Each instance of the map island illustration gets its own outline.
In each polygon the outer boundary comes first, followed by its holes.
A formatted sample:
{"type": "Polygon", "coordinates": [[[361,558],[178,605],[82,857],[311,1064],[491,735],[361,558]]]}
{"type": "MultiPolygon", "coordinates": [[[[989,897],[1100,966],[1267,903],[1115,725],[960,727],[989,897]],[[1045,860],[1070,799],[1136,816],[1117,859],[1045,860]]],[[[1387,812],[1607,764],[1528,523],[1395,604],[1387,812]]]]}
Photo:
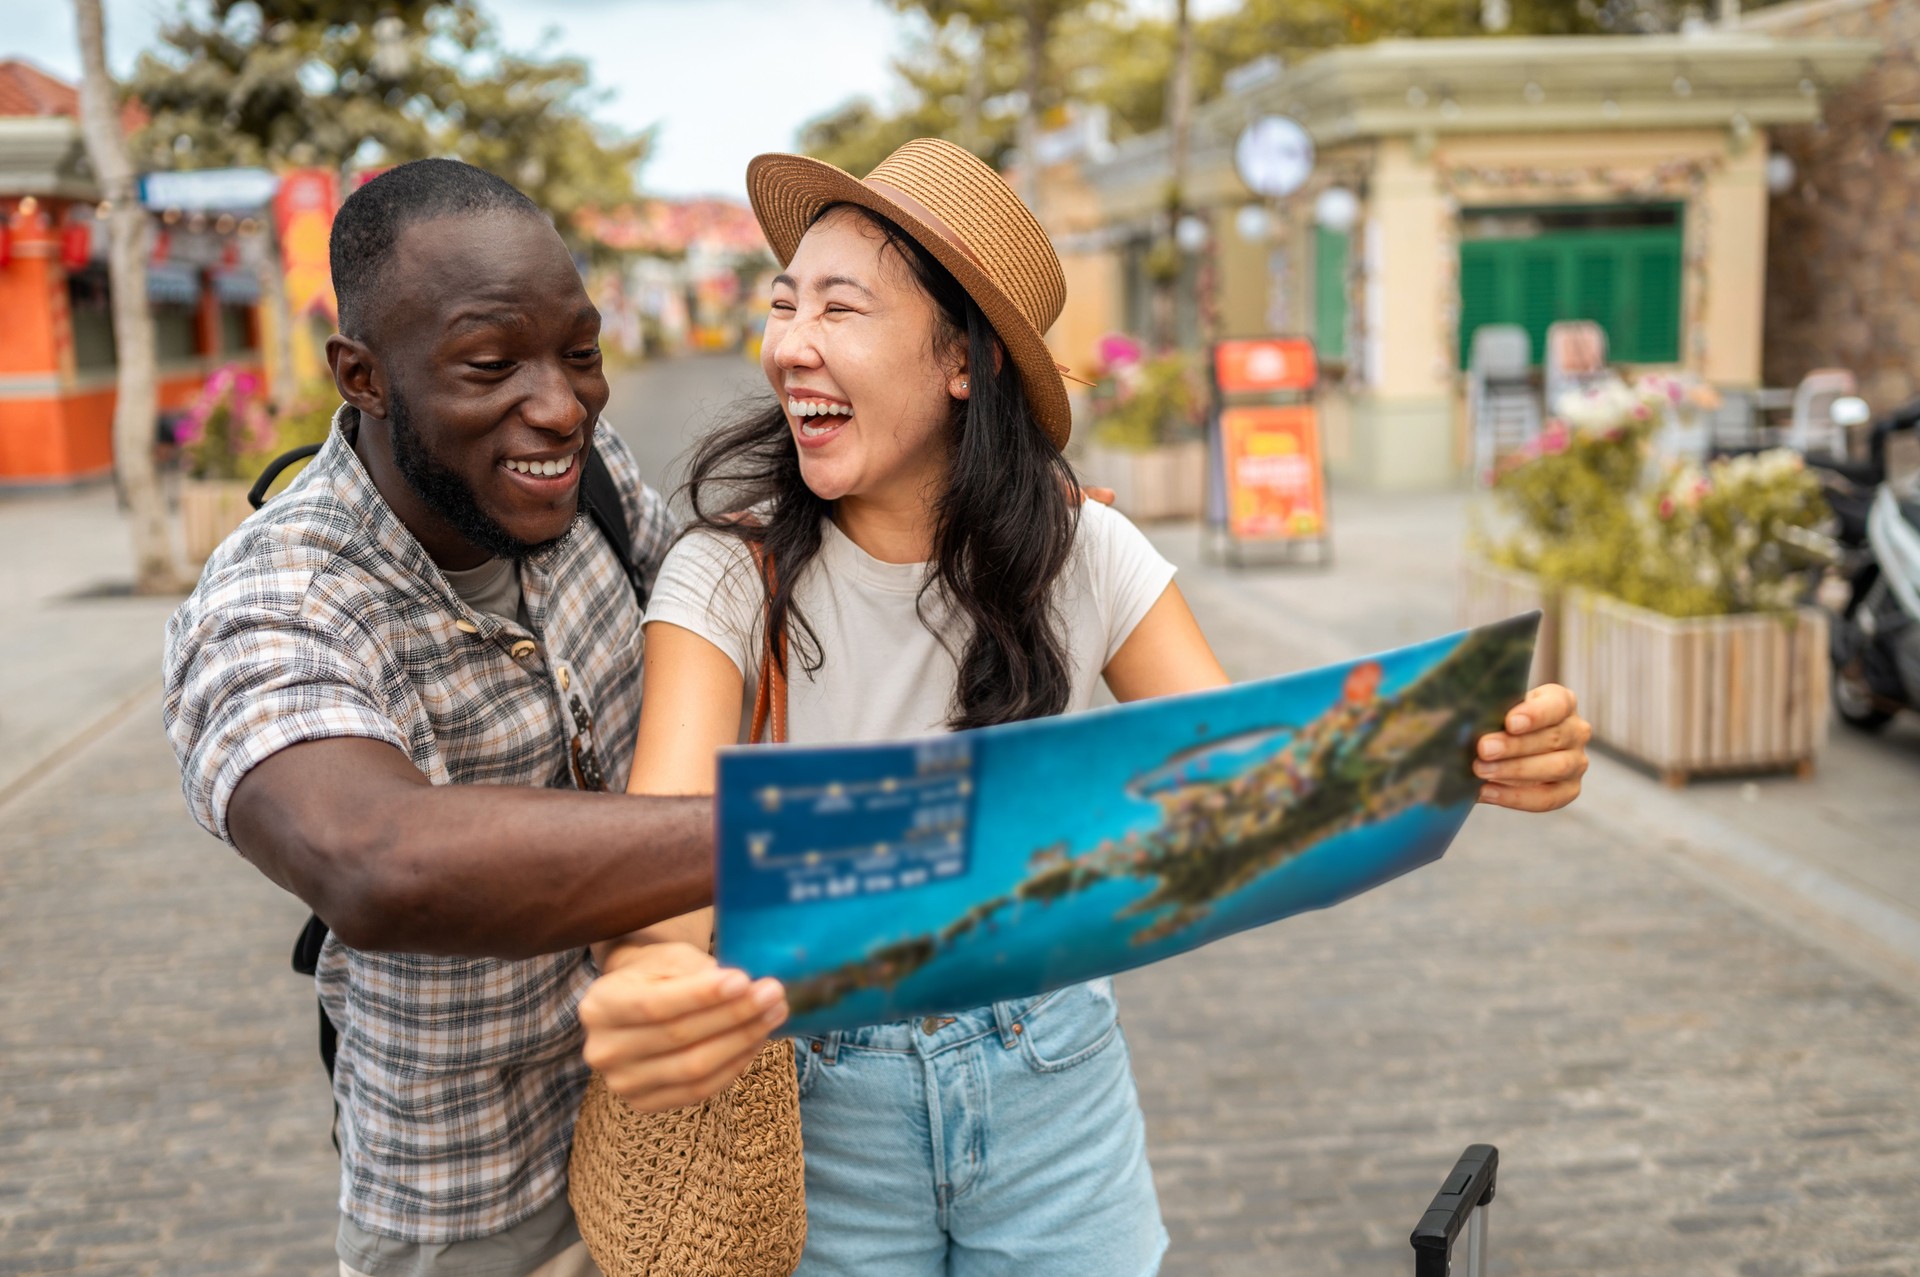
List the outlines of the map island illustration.
{"type": "Polygon", "coordinates": [[[1440,858],[1467,817],[1481,786],[1472,771],[1474,741],[1500,724],[1528,687],[1537,613],[1361,660],[1221,689],[918,740],[834,746],[739,747],[721,754],[716,938],[721,962],[786,983],[794,1033],[819,1033],[1025,996],[1143,965],[1300,912],[1327,907],[1440,858]]]}

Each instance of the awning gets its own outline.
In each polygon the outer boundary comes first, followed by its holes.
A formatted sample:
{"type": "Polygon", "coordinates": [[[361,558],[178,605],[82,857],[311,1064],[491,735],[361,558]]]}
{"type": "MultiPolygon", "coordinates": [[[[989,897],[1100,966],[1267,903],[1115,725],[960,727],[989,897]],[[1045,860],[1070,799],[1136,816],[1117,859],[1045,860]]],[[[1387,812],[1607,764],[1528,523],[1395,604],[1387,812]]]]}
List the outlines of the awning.
{"type": "Polygon", "coordinates": [[[249,271],[224,271],[214,275],[212,280],[215,295],[222,304],[239,306],[256,305],[261,301],[262,291],[257,275],[249,271]]]}
{"type": "Polygon", "coordinates": [[[174,263],[148,265],[148,297],[151,302],[192,305],[198,301],[200,293],[200,280],[198,268],[174,263]]]}

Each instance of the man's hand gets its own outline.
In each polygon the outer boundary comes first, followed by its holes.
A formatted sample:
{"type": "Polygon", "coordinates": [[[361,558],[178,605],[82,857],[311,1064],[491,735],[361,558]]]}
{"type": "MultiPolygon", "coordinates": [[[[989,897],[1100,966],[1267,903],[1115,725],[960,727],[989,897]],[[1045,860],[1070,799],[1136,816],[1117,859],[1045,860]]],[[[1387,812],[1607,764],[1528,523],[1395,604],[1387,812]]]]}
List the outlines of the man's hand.
{"type": "Polygon", "coordinates": [[[757,1057],[768,1036],[789,1014],[782,986],[774,979],[751,980],[741,971],[720,968],[711,955],[688,943],[668,942],[620,946],[609,955],[607,971],[588,988],[578,1012],[586,1037],[583,1054],[588,1065],[606,1078],[609,1088],[638,1111],[655,1112],[699,1103],[729,1087],[757,1057]]]}
{"type": "Polygon", "coordinates": [[[1565,807],[1577,797],[1588,766],[1586,746],[1591,737],[1591,725],[1576,714],[1576,698],[1568,688],[1548,683],[1535,689],[1505,718],[1505,731],[1486,735],[1478,741],[1475,771],[1485,782],[1478,801],[1530,812],[1546,812],[1565,807]]]}

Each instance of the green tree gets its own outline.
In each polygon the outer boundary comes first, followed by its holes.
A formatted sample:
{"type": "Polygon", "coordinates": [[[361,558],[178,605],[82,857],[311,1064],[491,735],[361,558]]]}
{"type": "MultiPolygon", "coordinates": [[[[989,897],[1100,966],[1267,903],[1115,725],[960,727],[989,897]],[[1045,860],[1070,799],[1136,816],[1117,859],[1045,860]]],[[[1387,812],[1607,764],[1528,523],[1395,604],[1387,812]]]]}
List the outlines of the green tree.
{"type": "Polygon", "coordinates": [[[463,159],[512,181],[549,212],[575,247],[584,247],[576,219],[583,208],[614,206],[634,197],[637,168],[649,151],[650,134],[621,135],[595,123],[590,113],[597,103],[584,62],[504,51],[490,22],[470,0],[212,0],[205,10],[189,9],[162,30],[162,50],[142,56],[131,85],[152,119],[134,141],[136,155],[149,168],[192,168],[231,165],[373,167],[434,155],[463,159]]]}
{"type": "Polygon", "coordinates": [[[922,19],[894,67],[907,89],[907,107],[888,115],[866,99],[855,99],[804,126],[799,140],[804,151],[861,174],[901,143],[917,136],[944,136],[998,165],[1016,149],[1031,148],[1051,112],[1070,95],[1067,73],[1076,62],[1059,56],[1077,17],[1090,8],[1124,10],[1117,0],[886,0],[896,11],[922,19]]]}
{"type": "MultiPolygon", "coordinates": [[[[1129,4],[1114,0],[1044,0],[1037,12],[1023,0],[888,0],[896,9],[925,19],[894,64],[905,89],[902,108],[889,114],[867,99],[854,99],[806,125],[799,139],[804,151],[862,173],[894,147],[914,136],[946,136],[998,164],[1017,149],[1023,119],[1037,127],[1067,100],[1105,108],[1116,138],[1151,132],[1168,124],[1180,34],[1177,0],[1129,4]],[[1036,31],[1042,40],[1040,59],[1033,58],[1036,31]]],[[[1219,94],[1229,71],[1267,56],[1291,62],[1328,48],[1389,38],[1485,37],[1486,0],[1246,0],[1237,10],[1190,24],[1190,100],[1199,103],[1219,94]]],[[[1677,0],[1505,0],[1503,34],[1622,34],[1675,29],[1685,7],[1677,0]]]]}

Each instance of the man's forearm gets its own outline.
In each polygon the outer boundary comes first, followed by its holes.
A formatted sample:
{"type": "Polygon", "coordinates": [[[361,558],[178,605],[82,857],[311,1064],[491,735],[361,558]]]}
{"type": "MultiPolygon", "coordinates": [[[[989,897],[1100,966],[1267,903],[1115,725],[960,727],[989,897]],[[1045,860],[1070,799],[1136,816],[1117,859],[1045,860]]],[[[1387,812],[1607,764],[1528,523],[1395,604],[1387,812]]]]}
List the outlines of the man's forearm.
{"type": "Polygon", "coordinates": [[[344,942],[361,949],[516,958],[584,946],[702,908],[712,900],[712,802],[706,798],[645,797],[499,786],[430,786],[395,750],[365,741],[297,746],[263,762],[240,783],[228,812],[235,843],[265,872],[307,902],[344,942]]]}

